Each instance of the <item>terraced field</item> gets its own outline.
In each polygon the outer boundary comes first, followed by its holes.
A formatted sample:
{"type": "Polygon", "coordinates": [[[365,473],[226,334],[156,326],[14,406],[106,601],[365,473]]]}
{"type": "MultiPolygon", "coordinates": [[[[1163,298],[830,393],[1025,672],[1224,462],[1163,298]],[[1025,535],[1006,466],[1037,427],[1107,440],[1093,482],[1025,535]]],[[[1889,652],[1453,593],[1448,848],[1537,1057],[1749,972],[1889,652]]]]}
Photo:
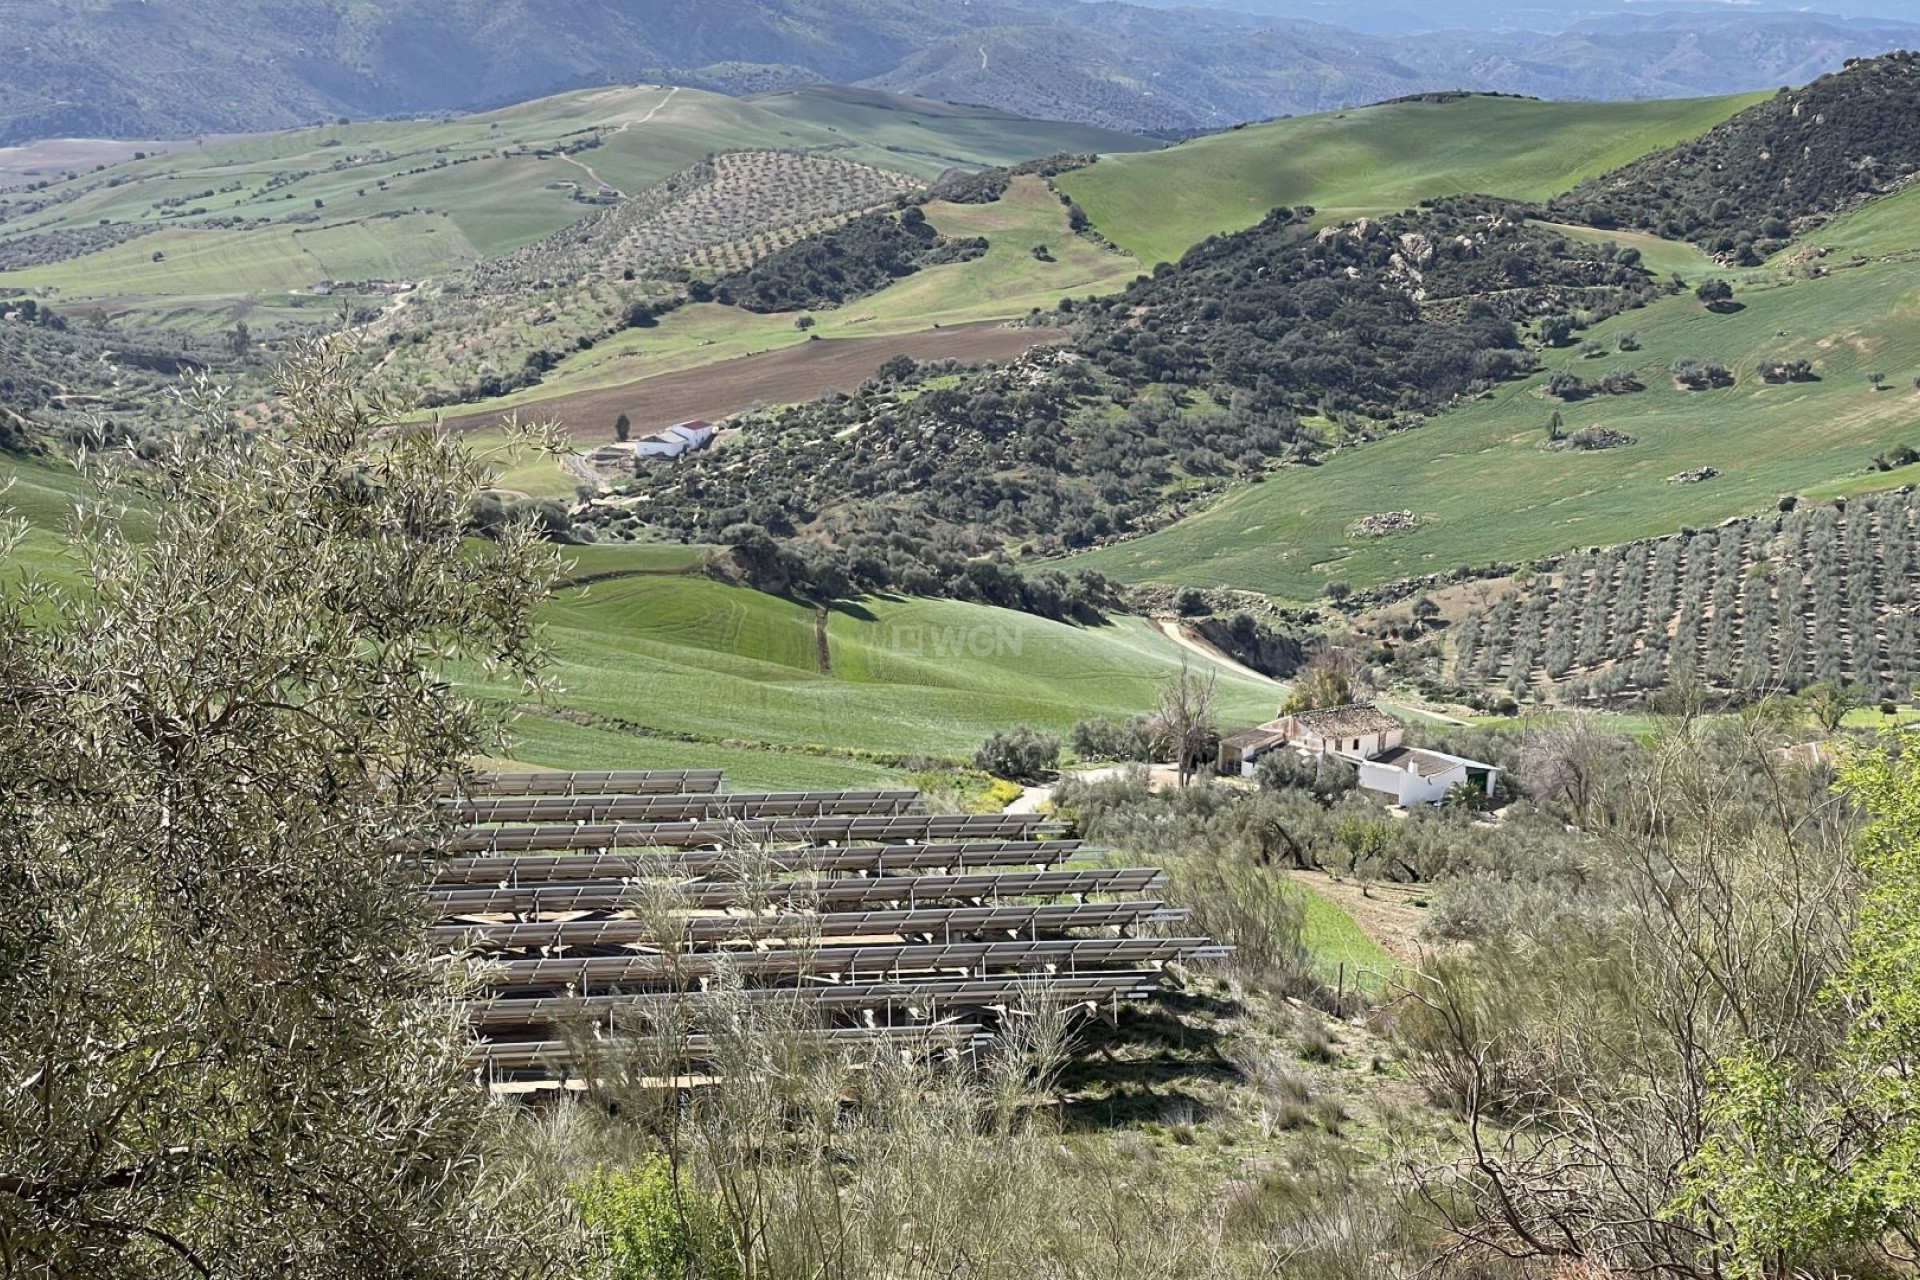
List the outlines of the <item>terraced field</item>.
{"type": "Polygon", "coordinates": [[[1756,284],[1738,293],[1739,312],[1715,315],[1684,294],[1607,321],[1592,332],[1611,354],[1586,360],[1571,348],[1549,360],[1548,371],[1436,418],[1418,430],[1337,453],[1319,467],[1289,469],[1247,486],[1168,529],[1072,560],[1127,580],[1245,588],[1293,599],[1311,599],[1333,578],[1363,586],[1471,565],[1654,536],[1759,510],[1783,494],[1838,482],[1858,488],[1872,456],[1896,445],[1920,442],[1920,285],[1909,264],[1894,261],[1841,270],[1825,278],[1756,284]],[[1642,393],[1562,403],[1544,391],[1549,372],[1566,367],[1588,379],[1631,368],[1648,387],[1642,393]],[[1590,453],[1543,449],[1549,416],[1558,408],[1569,432],[1595,425],[1633,438],[1629,446],[1590,453]],[[1708,391],[1680,390],[1667,370],[1684,357],[1722,361],[1735,377],[1734,386],[1708,391]],[[1759,361],[1810,361],[1820,380],[1769,386],[1757,373],[1759,361]],[[1378,537],[1355,536],[1355,524],[1369,514],[1414,511],[1419,527],[1378,537]],[[1720,472],[1704,484],[1674,484],[1668,477],[1703,466],[1720,472]],[[1612,352],[1617,335],[1637,333],[1639,351],[1612,352]],[[1885,390],[1874,389],[1871,373],[1886,374],[1885,390]]]}
{"type": "Polygon", "coordinates": [[[1399,211],[1426,198],[1476,192],[1529,200],[1543,199],[1658,148],[1693,137],[1766,95],[1619,103],[1554,102],[1477,96],[1442,102],[1411,101],[1246,126],[1156,152],[1114,156],[1057,180],[1103,234],[1147,263],[1174,260],[1205,236],[1250,227],[1276,205],[1313,205],[1322,224],[1399,211]]]}

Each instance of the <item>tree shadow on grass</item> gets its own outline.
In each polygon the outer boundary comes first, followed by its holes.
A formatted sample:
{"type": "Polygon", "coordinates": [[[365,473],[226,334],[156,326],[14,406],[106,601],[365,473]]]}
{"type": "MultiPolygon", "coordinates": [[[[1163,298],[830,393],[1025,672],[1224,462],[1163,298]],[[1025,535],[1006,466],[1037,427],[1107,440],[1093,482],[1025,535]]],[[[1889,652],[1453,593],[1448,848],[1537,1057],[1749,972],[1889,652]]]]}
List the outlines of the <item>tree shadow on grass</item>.
{"type": "Polygon", "coordinates": [[[1061,1120],[1072,1129],[1089,1130],[1155,1124],[1195,1123],[1206,1118],[1215,1108],[1194,1090],[1204,1082],[1226,1083],[1238,1077],[1238,1069],[1221,1054],[1222,1033],[1203,1020],[1241,1011],[1235,1003],[1193,992],[1169,992],[1151,1004],[1122,1007],[1116,1017],[1092,1017],[1077,1026],[1073,1042],[1074,1058],[1059,1072],[1058,1085],[1068,1098],[1060,1110],[1061,1120]]]}

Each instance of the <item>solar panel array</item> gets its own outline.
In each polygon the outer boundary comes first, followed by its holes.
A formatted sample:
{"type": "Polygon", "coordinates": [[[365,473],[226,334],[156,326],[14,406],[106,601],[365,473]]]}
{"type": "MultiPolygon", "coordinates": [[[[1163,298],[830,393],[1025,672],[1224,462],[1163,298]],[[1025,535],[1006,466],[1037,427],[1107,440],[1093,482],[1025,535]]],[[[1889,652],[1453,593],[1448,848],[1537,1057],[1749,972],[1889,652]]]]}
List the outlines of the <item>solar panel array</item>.
{"type": "Polygon", "coordinates": [[[1186,914],[1158,897],[1166,879],[1158,869],[1116,866],[1047,817],[1033,814],[937,815],[911,790],[726,794],[718,770],[484,774],[466,780],[445,803],[462,826],[440,846],[444,856],[424,895],[435,917],[429,935],[446,953],[485,960],[470,1010],[479,1033],[472,1060],[492,1084],[569,1078],[595,1045],[667,1025],[677,1029],[680,1058],[694,1071],[714,1050],[698,1021],[701,993],[724,989],[736,1006],[776,1003],[806,1010],[810,1036],[948,1053],[979,1050],[1013,1017],[1045,1003],[1101,1007],[1152,995],[1167,964],[1214,958],[1224,949],[1178,930],[1186,914]]]}

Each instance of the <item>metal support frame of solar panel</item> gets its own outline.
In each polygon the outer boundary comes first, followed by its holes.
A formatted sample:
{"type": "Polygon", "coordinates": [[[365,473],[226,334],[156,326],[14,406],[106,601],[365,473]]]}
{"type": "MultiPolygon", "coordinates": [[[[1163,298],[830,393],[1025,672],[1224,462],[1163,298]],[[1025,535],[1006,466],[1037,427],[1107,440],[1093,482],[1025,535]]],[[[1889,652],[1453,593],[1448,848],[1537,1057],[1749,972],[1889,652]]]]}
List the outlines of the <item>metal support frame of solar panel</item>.
{"type": "MultiPolygon", "coordinates": [[[[928,904],[951,900],[978,902],[1008,898],[1076,896],[1094,894],[1139,895],[1163,885],[1165,873],[1151,867],[944,875],[853,877],[804,881],[777,881],[759,885],[722,881],[695,882],[677,886],[677,905],[686,908],[708,909],[789,902],[801,907],[826,910],[839,906],[885,903],[928,904]]],[[[425,892],[429,904],[439,912],[441,919],[509,914],[526,915],[621,909],[632,906],[634,887],[616,881],[584,885],[527,885],[507,887],[429,887],[425,892]]]]}
{"type": "Polygon", "coordinates": [[[438,847],[447,854],[605,850],[659,847],[723,847],[737,842],[782,843],[947,841],[1034,838],[1065,832],[1065,824],[1033,813],[1031,814],[847,816],[739,819],[724,821],[677,821],[475,827],[458,833],[438,847]]]}
{"type": "MultiPolygon", "coordinates": [[[[1186,919],[1190,912],[1153,900],[1132,900],[817,913],[688,916],[681,919],[681,940],[690,945],[796,936],[838,937],[885,936],[950,938],[984,933],[1029,934],[1079,928],[1128,928],[1174,924],[1186,919]]],[[[538,922],[479,922],[436,925],[429,931],[433,942],[446,947],[493,947],[508,950],[611,947],[660,941],[659,924],[631,918],[574,919],[538,922]]]]}
{"type": "MultiPolygon", "coordinates": [[[[1080,840],[976,841],[881,845],[805,846],[768,852],[763,865],[774,871],[865,871],[883,874],[888,871],[943,869],[959,870],[1054,865],[1086,848],[1080,840]]],[[[724,872],[740,863],[737,855],[724,851],[706,850],[690,851],[675,850],[650,852],[456,857],[438,867],[436,885],[522,883],[634,878],[690,878],[724,872]]]]}
{"type": "Polygon", "coordinates": [[[606,823],[624,821],[670,821],[744,819],[778,817],[893,816],[914,813],[923,802],[919,792],[908,789],[829,792],[739,793],[708,795],[591,795],[484,797],[448,801],[446,806],[462,820],[476,824],[524,823],[606,823]]]}
{"type": "Polygon", "coordinates": [[[640,770],[481,772],[468,777],[458,789],[468,797],[493,796],[689,794],[716,793],[723,781],[722,769],[689,769],[685,770],[640,770]]]}
{"type": "MultiPolygon", "coordinates": [[[[905,1048],[935,1048],[947,1050],[982,1050],[992,1039],[992,1033],[978,1023],[934,1023],[891,1027],[843,1027],[819,1029],[798,1033],[802,1038],[829,1043],[876,1043],[905,1048]]],[[[468,1060],[473,1066],[510,1070],[539,1066],[565,1067],[575,1060],[574,1044],[562,1039],[482,1041],[470,1051],[468,1060]]],[[[681,1060],[704,1060],[712,1055],[715,1043],[709,1035],[695,1034],[683,1037],[676,1049],[681,1060]]]]}
{"type": "MultiPolygon", "coordinates": [[[[753,1003],[802,1001],[815,1011],[849,1013],[902,1011],[931,1018],[942,1006],[950,1010],[985,1010],[1042,1003],[1097,1003],[1148,998],[1161,978],[1159,969],[1056,975],[1019,974],[909,978],[879,982],[750,988],[729,998],[753,1003]]],[[[698,999],[680,991],[497,999],[474,1004],[475,1024],[490,1032],[501,1028],[562,1025],[583,1022],[643,1027],[659,1014],[682,1015],[698,999]]]]}
{"type": "Polygon", "coordinates": [[[521,959],[493,962],[478,976],[482,986],[499,994],[527,988],[563,988],[586,994],[611,985],[686,981],[730,972],[744,979],[803,975],[857,981],[862,975],[875,979],[908,973],[966,970],[984,976],[991,968],[1011,968],[1026,972],[1063,967],[1070,976],[1082,965],[1126,964],[1135,967],[1225,954],[1205,938],[1099,938],[1035,939],[698,952],[673,956],[655,954],[521,959]]]}

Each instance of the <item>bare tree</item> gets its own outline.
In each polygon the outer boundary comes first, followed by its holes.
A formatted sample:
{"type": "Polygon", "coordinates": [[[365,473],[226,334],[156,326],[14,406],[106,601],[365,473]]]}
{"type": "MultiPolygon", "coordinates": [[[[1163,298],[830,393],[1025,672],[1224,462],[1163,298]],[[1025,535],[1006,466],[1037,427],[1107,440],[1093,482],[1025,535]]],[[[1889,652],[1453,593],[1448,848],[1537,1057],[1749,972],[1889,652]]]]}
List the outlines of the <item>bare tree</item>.
{"type": "Polygon", "coordinates": [[[1198,770],[1209,762],[1217,748],[1218,736],[1212,715],[1217,688],[1217,671],[1209,670],[1204,676],[1196,675],[1184,658],[1180,671],[1163,684],[1158,707],[1152,722],[1153,737],[1165,752],[1170,753],[1177,770],[1178,784],[1182,787],[1189,785],[1198,770]]]}
{"type": "Polygon", "coordinates": [[[1598,790],[1622,764],[1628,742],[1619,735],[1603,728],[1597,720],[1586,713],[1577,713],[1530,730],[1522,746],[1520,781],[1529,793],[1539,798],[1558,800],[1569,807],[1577,824],[1586,825],[1598,790]]]}

